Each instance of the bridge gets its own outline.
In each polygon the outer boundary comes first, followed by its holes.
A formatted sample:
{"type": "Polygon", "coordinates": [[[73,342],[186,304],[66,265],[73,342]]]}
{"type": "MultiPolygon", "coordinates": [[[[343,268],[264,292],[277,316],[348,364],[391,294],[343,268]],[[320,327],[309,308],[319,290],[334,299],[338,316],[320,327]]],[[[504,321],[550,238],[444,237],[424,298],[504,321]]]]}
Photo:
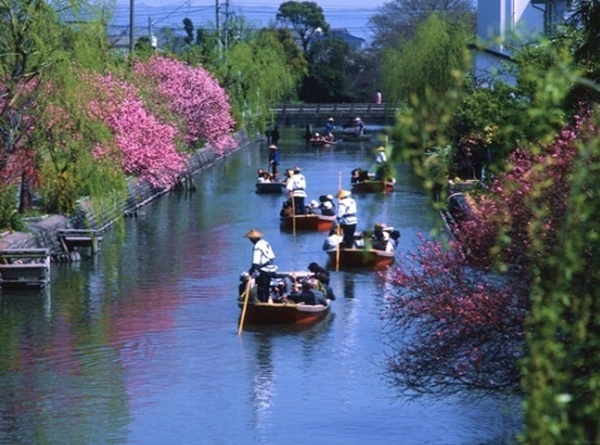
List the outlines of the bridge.
{"type": "Polygon", "coordinates": [[[331,116],[340,124],[352,122],[353,119],[358,116],[364,121],[384,125],[392,125],[395,121],[395,115],[397,107],[386,104],[360,103],[331,103],[329,104],[283,104],[275,105],[271,108],[273,112],[276,122],[288,124],[293,123],[300,123],[321,124],[331,116]]]}

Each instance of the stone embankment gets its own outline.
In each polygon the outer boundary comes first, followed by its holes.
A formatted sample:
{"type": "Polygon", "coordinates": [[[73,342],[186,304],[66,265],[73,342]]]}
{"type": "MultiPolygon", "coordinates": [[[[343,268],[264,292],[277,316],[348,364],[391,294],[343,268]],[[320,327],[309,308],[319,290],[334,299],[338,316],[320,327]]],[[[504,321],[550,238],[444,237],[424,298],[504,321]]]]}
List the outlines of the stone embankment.
{"type": "MultiPolygon", "coordinates": [[[[51,215],[38,220],[27,222],[28,232],[8,232],[0,235],[0,250],[11,249],[49,248],[53,261],[63,257],[63,250],[56,235],[59,230],[66,229],[90,229],[101,233],[122,217],[135,216],[139,208],[168,192],[174,188],[158,189],[145,182],[133,180],[129,183],[127,197],[116,197],[109,202],[97,203],[88,199],[79,200],[77,211],[72,215],[51,215]]],[[[194,153],[188,160],[186,168],[180,177],[181,182],[177,186],[185,188],[191,186],[192,176],[198,172],[209,167],[252,142],[244,132],[239,132],[235,137],[237,144],[232,148],[222,153],[208,146],[194,153]]]]}

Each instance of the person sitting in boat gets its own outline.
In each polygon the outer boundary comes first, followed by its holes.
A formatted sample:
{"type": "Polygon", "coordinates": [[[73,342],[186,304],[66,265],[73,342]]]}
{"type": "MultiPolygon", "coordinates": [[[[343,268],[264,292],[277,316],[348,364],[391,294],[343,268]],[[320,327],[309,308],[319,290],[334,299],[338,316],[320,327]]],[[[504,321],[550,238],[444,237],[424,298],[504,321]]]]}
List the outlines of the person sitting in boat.
{"type": "Polygon", "coordinates": [[[353,124],[354,131],[357,136],[361,136],[364,134],[366,127],[364,123],[361,119],[360,117],[356,117],[353,124]]]}
{"type": "Polygon", "coordinates": [[[343,237],[337,233],[342,231],[337,226],[333,226],[330,230],[328,236],[324,242],[322,249],[326,251],[335,250],[342,241],[343,237]]]}
{"type": "Polygon", "coordinates": [[[250,274],[246,271],[245,271],[240,274],[239,282],[240,280],[239,289],[239,296],[240,300],[243,300],[247,291],[250,291],[249,297],[249,301],[257,301],[257,294],[256,287],[252,285],[254,283],[250,283],[250,289],[248,289],[249,282],[250,278],[250,274]]]}
{"type": "Polygon", "coordinates": [[[351,183],[355,183],[364,181],[369,180],[369,174],[367,170],[364,170],[360,168],[357,168],[351,171],[351,183]]]}
{"type": "Polygon", "coordinates": [[[335,141],[335,137],[334,133],[335,129],[335,122],[333,117],[329,117],[325,127],[325,137],[330,141],[335,141]]]}
{"type": "Polygon", "coordinates": [[[377,223],[374,225],[374,229],[372,237],[372,245],[373,249],[380,250],[387,252],[394,252],[395,248],[395,244],[390,236],[390,232],[385,225],[386,224],[377,223]]]}
{"type": "Polygon", "coordinates": [[[319,198],[319,203],[320,201],[319,208],[322,215],[327,216],[335,216],[336,212],[335,206],[333,200],[334,199],[332,195],[321,195],[319,198]]]}
{"type": "Polygon", "coordinates": [[[282,207],[280,211],[280,217],[283,217],[292,216],[294,212],[293,211],[293,202],[292,198],[289,198],[283,202],[282,207]]]}
{"type": "Polygon", "coordinates": [[[312,273],[311,277],[317,280],[319,285],[318,288],[325,293],[327,299],[331,300],[335,300],[335,296],[332,288],[330,285],[330,275],[329,271],[315,262],[311,262],[308,267],[308,270],[312,273]]]}
{"type": "Polygon", "coordinates": [[[300,293],[293,293],[288,296],[288,300],[292,301],[295,303],[303,303],[309,305],[328,305],[327,300],[324,293],[317,288],[316,280],[312,279],[306,279],[302,281],[300,293]]]}
{"type": "Polygon", "coordinates": [[[293,174],[288,180],[286,186],[289,196],[293,198],[294,202],[294,208],[295,214],[306,214],[305,199],[307,197],[306,188],[306,180],[304,176],[301,172],[301,168],[297,166],[293,170],[293,174]]]}
{"type": "Polygon", "coordinates": [[[267,183],[272,181],[272,177],[270,173],[259,168],[257,172],[258,177],[257,178],[257,182],[262,183],[267,183]]]}

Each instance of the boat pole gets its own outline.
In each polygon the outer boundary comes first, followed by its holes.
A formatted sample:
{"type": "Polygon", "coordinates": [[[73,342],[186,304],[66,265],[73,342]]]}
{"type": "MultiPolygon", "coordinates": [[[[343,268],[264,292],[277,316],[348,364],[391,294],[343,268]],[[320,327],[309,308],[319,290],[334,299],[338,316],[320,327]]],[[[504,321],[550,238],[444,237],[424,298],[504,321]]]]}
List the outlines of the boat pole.
{"type": "Polygon", "coordinates": [[[244,294],[244,303],[241,316],[240,315],[240,320],[238,330],[238,335],[239,337],[242,333],[243,327],[248,304],[250,292],[252,285],[253,279],[249,276],[248,279],[246,287],[244,294]]]}
{"type": "MultiPolygon", "coordinates": [[[[336,272],[339,271],[340,246],[340,236],[341,226],[339,222],[337,222],[336,234],[337,238],[336,253],[336,272]]],[[[341,179],[342,173],[340,170],[338,177],[338,194],[340,190],[341,192],[341,179]]]]}
{"type": "Polygon", "coordinates": [[[295,235],[296,229],[296,216],[295,201],[293,195],[293,193],[291,193],[292,207],[292,221],[293,235],[295,235]]]}

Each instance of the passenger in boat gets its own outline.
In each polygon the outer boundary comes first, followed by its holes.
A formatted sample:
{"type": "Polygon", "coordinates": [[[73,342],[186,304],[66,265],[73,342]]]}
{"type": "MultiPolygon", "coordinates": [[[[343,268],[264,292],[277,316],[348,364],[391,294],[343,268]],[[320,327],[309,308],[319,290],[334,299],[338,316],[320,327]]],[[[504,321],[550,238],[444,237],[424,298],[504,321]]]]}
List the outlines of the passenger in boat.
{"type": "Polygon", "coordinates": [[[259,168],[257,171],[257,182],[262,183],[272,182],[272,176],[267,172],[262,169],[259,168]]]}
{"type": "Polygon", "coordinates": [[[247,291],[251,292],[248,297],[250,301],[256,301],[257,295],[256,288],[250,282],[250,289],[248,290],[248,286],[250,278],[250,274],[245,271],[240,274],[239,294],[239,298],[243,300],[247,291]]]}
{"type": "Polygon", "coordinates": [[[293,293],[288,296],[288,300],[292,301],[296,303],[303,303],[309,305],[327,305],[327,300],[324,293],[317,288],[316,280],[312,279],[306,279],[302,281],[300,293],[293,293]]]}
{"type": "Polygon", "coordinates": [[[328,236],[324,242],[323,246],[323,250],[327,251],[336,249],[338,245],[342,242],[343,238],[341,235],[338,235],[338,230],[342,231],[335,225],[329,232],[328,236]]]}
{"type": "Polygon", "coordinates": [[[364,170],[360,168],[357,168],[351,171],[351,183],[355,183],[364,181],[369,180],[369,174],[367,170],[364,170]]]}
{"type": "Polygon", "coordinates": [[[286,187],[290,197],[294,199],[294,208],[295,214],[306,214],[305,199],[307,195],[306,192],[306,180],[304,176],[301,172],[301,167],[296,166],[293,171],[292,176],[288,179],[286,187]]]}
{"type": "Polygon", "coordinates": [[[321,195],[319,198],[319,203],[320,201],[319,208],[322,215],[327,216],[335,216],[335,206],[333,200],[334,199],[332,195],[321,195]]]}
{"type": "Polygon", "coordinates": [[[355,133],[357,136],[361,136],[364,134],[366,126],[360,117],[356,117],[354,121],[353,126],[355,133]]]}
{"type": "Polygon", "coordinates": [[[325,128],[325,137],[330,141],[335,141],[334,131],[335,129],[335,122],[333,117],[329,117],[325,128]]]}
{"type": "Polygon", "coordinates": [[[335,300],[335,296],[332,288],[330,285],[330,274],[328,270],[314,262],[309,264],[308,269],[312,274],[311,277],[317,280],[319,284],[318,288],[325,293],[327,299],[331,300],[335,300]]]}
{"type": "Polygon", "coordinates": [[[278,169],[280,162],[280,155],[278,147],[275,145],[269,145],[269,156],[268,160],[269,164],[269,168],[272,175],[273,179],[277,180],[278,176],[278,169]]]}
{"type": "Polygon", "coordinates": [[[256,277],[257,297],[260,302],[267,302],[269,298],[271,279],[277,270],[277,267],[274,263],[275,255],[272,248],[268,242],[263,239],[263,234],[255,228],[246,233],[244,236],[250,239],[253,245],[253,249],[252,264],[249,271],[249,274],[256,277]]]}
{"type": "Polygon", "coordinates": [[[340,247],[350,248],[354,247],[354,234],[357,224],[357,205],[353,198],[351,198],[351,192],[347,190],[340,190],[337,194],[338,202],[337,217],[337,221],[340,226],[343,233],[343,240],[340,247]]]}
{"type": "Polygon", "coordinates": [[[293,214],[293,203],[292,198],[289,198],[283,202],[282,207],[280,211],[280,217],[292,216],[293,214]]]}
{"type": "Polygon", "coordinates": [[[374,226],[374,231],[372,237],[372,243],[373,249],[380,250],[387,252],[394,252],[395,248],[395,244],[390,236],[390,232],[385,225],[386,224],[376,223],[374,226]]]}

